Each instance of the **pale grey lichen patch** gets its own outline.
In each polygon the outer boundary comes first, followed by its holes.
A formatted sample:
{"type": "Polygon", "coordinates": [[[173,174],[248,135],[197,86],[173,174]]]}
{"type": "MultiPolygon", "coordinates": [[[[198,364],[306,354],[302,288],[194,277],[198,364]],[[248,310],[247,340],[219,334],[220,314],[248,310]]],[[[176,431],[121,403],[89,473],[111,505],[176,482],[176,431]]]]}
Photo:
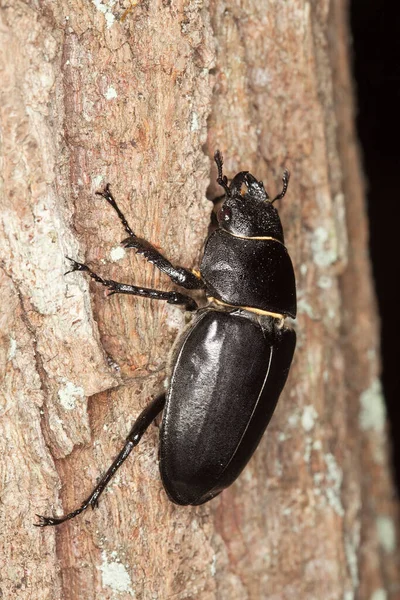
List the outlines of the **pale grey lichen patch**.
{"type": "Polygon", "coordinates": [[[396,549],[397,544],[396,539],[396,530],[394,522],[392,518],[388,516],[382,515],[377,518],[376,522],[378,538],[380,543],[385,552],[389,554],[393,553],[396,549]]]}
{"type": "Polygon", "coordinates": [[[105,14],[105,18],[108,30],[114,24],[115,20],[115,18],[112,12],[108,12],[105,14]]]}
{"type": "Polygon", "coordinates": [[[387,592],[382,588],[380,588],[373,591],[370,597],[370,600],[387,600],[387,592]]]}
{"type": "Polygon", "coordinates": [[[328,276],[324,275],[323,275],[318,279],[317,284],[317,286],[322,289],[326,290],[331,288],[332,286],[332,278],[328,276]]]}
{"type": "Polygon", "coordinates": [[[315,264],[320,267],[327,267],[336,262],[337,258],[336,249],[332,245],[331,237],[329,233],[323,226],[315,228],[311,242],[311,247],[313,254],[315,264]]]}
{"type": "Polygon", "coordinates": [[[288,418],[288,425],[292,428],[296,427],[298,423],[299,417],[299,415],[298,414],[294,412],[288,418]]]}
{"type": "Polygon", "coordinates": [[[97,175],[92,178],[92,185],[95,190],[97,190],[101,185],[104,178],[103,175],[97,175]]]}
{"type": "Polygon", "coordinates": [[[107,89],[104,95],[107,100],[111,100],[117,98],[117,93],[114,87],[110,85],[107,89]]]}
{"type": "Polygon", "coordinates": [[[307,274],[308,270],[308,265],[305,263],[304,263],[300,265],[300,272],[303,276],[307,274]]]}
{"type": "Polygon", "coordinates": [[[298,314],[306,314],[310,319],[315,320],[316,318],[312,306],[308,303],[306,299],[301,297],[298,299],[297,306],[297,310],[298,314]]]}
{"type": "Polygon", "coordinates": [[[58,397],[60,402],[64,409],[68,410],[72,410],[75,408],[77,400],[82,400],[84,397],[84,392],[83,387],[77,386],[73,383],[69,381],[65,381],[63,385],[58,392],[58,397]]]}
{"type": "Polygon", "coordinates": [[[353,588],[353,592],[357,590],[359,585],[358,558],[358,554],[360,542],[360,523],[356,522],[352,529],[349,532],[345,533],[345,549],[346,559],[351,578],[353,588]]]}
{"type": "Polygon", "coordinates": [[[54,203],[54,196],[50,193],[36,198],[32,211],[33,219],[27,219],[22,222],[22,226],[15,213],[4,208],[1,215],[4,231],[4,235],[1,241],[7,244],[7,258],[13,257],[18,264],[18,279],[21,283],[21,293],[29,294],[30,300],[36,310],[43,315],[56,315],[63,305],[65,285],[62,270],[64,250],[63,244],[57,232],[64,230],[62,221],[54,203]],[[51,277],[47,276],[51,265],[51,277]],[[42,284],[46,279],[47,285],[42,284]]]}
{"type": "Polygon", "coordinates": [[[322,444],[321,440],[315,440],[313,443],[313,450],[319,451],[322,450],[322,444]]]}
{"type": "Polygon", "coordinates": [[[331,307],[328,310],[327,315],[327,319],[329,319],[329,321],[334,321],[337,316],[337,310],[331,307]]]}
{"type": "Polygon", "coordinates": [[[254,67],[251,71],[251,77],[253,85],[257,87],[261,90],[264,89],[268,89],[270,84],[273,79],[273,75],[272,74],[271,69],[264,67],[254,67]]]}
{"type": "Polygon", "coordinates": [[[324,479],[324,474],[321,472],[317,472],[313,474],[313,475],[314,484],[319,487],[324,479]]]}
{"type": "Polygon", "coordinates": [[[307,405],[305,406],[304,406],[302,415],[301,420],[302,426],[305,431],[309,432],[314,427],[316,418],[318,417],[318,414],[316,410],[313,405],[307,405]]]}
{"type": "Polygon", "coordinates": [[[102,575],[102,584],[104,587],[108,587],[115,592],[123,593],[124,592],[133,595],[131,579],[125,566],[118,560],[116,551],[110,555],[116,560],[109,560],[106,552],[102,551],[102,563],[100,567],[102,575]]]}
{"type": "Polygon", "coordinates": [[[167,304],[165,308],[167,315],[166,323],[169,328],[175,330],[181,331],[185,324],[185,315],[181,308],[173,305],[167,304]]]}
{"type": "Polygon", "coordinates": [[[305,462],[308,464],[311,456],[312,446],[312,440],[310,436],[306,436],[305,441],[305,449],[303,457],[305,462]]]}
{"type": "Polygon", "coordinates": [[[17,349],[17,343],[15,339],[11,336],[10,335],[10,340],[7,358],[8,361],[11,361],[15,357],[17,349]]]}
{"type": "Polygon", "coordinates": [[[126,254],[126,251],[124,247],[120,246],[115,246],[117,247],[112,248],[110,252],[110,259],[115,262],[124,258],[126,254]]]}
{"type": "Polygon", "coordinates": [[[344,514],[344,510],[341,499],[341,488],[343,475],[341,469],[337,463],[333,453],[328,453],[323,456],[327,467],[327,473],[326,478],[328,485],[325,491],[327,499],[330,505],[337,514],[342,517],[344,514]]]}
{"type": "MultiPolygon", "coordinates": [[[[309,436],[305,436],[305,448],[303,457],[305,462],[308,463],[311,457],[312,451],[320,451],[322,448],[322,444],[320,440],[314,440],[309,436]]],[[[314,473],[314,484],[317,485],[324,477],[322,473],[314,473]]]]}
{"type": "Polygon", "coordinates": [[[190,527],[193,530],[191,531],[195,531],[199,530],[199,525],[198,521],[194,518],[191,520],[190,527]]]}
{"type": "Polygon", "coordinates": [[[108,30],[113,25],[115,21],[115,17],[110,9],[116,4],[116,0],[109,0],[105,2],[101,0],[92,0],[92,2],[98,11],[104,14],[108,30]]]}
{"type": "Polygon", "coordinates": [[[359,420],[360,428],[365,431],[372,430],[377,432],[381,432],[384,430],[386,418],[386,412],[382,389],[381,383],[379,379],[375,379],[369,388],[362,393],[360,397],[360,407],[359,420]]]}
{"type": "Polygon", "coordinates": [[[346,222],[345,197],[343,193],[339,193],[334,196],[333,202],[334,204],[334,212],[335,226],[337,249],[338,260],[341,260],[343,270],[348,261],[348,238],[347,227],[344,226],[346,222]]]}
{"type": "Polygon", "coordinates": [[[215,553],[214,553],[212,557],[212,561],[210,567],[210,572],[212,577],[214,577],[216,574],[216,565],[217,557],[215,553]]]}
{"type": "Polygon", "coordinates": [[[190,126],[191,131],[198,131],[200,128],[199,118],[197,113],[195,112],[193,112],[191,118],[191,128],[190,126]]]}

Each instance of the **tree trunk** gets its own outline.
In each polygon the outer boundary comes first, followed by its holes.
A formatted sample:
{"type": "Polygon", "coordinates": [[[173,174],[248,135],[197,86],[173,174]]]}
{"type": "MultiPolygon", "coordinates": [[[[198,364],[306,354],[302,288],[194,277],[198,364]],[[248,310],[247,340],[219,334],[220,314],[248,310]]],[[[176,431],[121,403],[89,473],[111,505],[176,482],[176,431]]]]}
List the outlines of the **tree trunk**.
{"type": "Polygon", "coordinates": [[[1,485],[0,498],[1,546],[0,597],[24,599],[238,599],[393,600],[400,591],[393,491],[388,467],[384,409],[379,382],[378,326],[367,251],[367,230],[361,173],[353,120],[353,95],[349,70],[347,2],[311,2],[152,0],[117,1],[3,0],[1,15],[2,222],[1,253],[2,392],[0,410],[1,485]],[[185,323],[184,311],[164,303],[124,296],[105,297],[104,290],[78,273],[69,274],[65,255],[85,261],[107,278],[169,290],[171,282],[140,257],[119,247],[125,233],[110,207],[96,193],[107,181],[136,232],[159,246],[172,261],[190,267],[198,266],[213,206],[204,196],[220,194],[210,157],[217,147],[224,153],[227,176],[248,168],[274,193],[284,166],[292,171],[289,193],[279,207],[298,282],[299,315],[295,325],[298,337],[294,364],[274,417],[253,459],[237,482],[216,499],[200,507],[178,507],[169,502],[160,482],[157,459],[158,420],[113,480],[95,512],[89,511],[58,528],[34,529],[35,515],[72,510],[83,501],[118,451],[137,414],[163,386],[170,347],[185,323]]]}

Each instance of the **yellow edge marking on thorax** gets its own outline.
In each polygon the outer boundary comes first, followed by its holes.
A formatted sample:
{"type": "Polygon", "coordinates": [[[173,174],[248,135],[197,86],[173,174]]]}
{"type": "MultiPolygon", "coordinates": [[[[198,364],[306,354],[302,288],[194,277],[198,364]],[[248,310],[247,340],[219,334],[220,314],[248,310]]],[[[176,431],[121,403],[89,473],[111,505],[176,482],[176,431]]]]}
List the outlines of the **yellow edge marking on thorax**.
{"type": "Polygon", "coordinates": [[[236,234],[235,234],[224,229],[221,230],[232,236],[240,239],[251,240],[267,240],[274,241],[284,246],[285,248],[285,245],[279,240],[270,236],[243,236],[236,234]]]}
{"type": "Polygon", "coordinates": [[[200,271],[196,269],[191,269],[191,271],[198,279],[202,279],[200,271]]]}
{"type": "Polygon", "coordinates": [[[210,302],[214,302],[218,305],[245,310],[252,312],[259,315],[268,316],[281,320],[285,320],[285,315],[264,310],[252,307],[244,306],[240,306],[232,305],[222,301],[210,296],[207,296],[207,300],[210,302]]]}

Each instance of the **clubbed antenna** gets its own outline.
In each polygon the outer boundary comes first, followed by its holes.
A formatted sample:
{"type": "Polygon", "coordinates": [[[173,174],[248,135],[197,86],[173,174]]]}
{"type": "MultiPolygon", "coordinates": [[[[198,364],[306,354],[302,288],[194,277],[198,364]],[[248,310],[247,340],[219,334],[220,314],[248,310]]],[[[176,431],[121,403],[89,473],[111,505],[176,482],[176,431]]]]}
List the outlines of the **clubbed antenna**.
{"type": "Polygon", "coordinates": [[[283,173],[282,178],[283,185],[282,190],[271,202],[272,203],[283,198],[285,195],[287,191],[290,177],[290,173],[286,168],[283,173]]]}
{"type": "Polygon", "coordinates": [[[227,196],[231,196],[231,191],[228,184],[228,180],[226,176],[223,175],[223,158],[221,153],[218,149],[214,155],[214,159],[216,163],[218,170],[218,175],[217,182],[220,186],[224,188],[225,191],[227,196]]]}

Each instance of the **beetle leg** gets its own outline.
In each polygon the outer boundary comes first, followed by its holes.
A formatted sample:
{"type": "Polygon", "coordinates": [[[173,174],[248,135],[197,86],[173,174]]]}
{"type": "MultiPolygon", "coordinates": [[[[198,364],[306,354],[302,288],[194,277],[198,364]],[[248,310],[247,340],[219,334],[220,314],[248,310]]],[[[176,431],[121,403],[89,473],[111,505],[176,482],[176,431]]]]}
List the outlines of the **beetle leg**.
{"type": "Polygon", "coordinates": [[[102,196],[113,208],[116,212],[123,226],[129,237],[121,243],[127,248],[134,248],[138,253],[143,255],[147,261],[153,264],[161,271],[167,274],[173,282],[187,289],[196,289],[203,288],[204,284],[200,277],[196,276],[192,271],[183,267],[175,266],[168,260],[149,242],[137,236],[129,225],[124,215],[118,206],[113,196],[110,191],[110,187],[108,183],[102,192],[96,192],[96,194],[102,196]]]}
{"type": "Polygon", "coordinates": [[[198,309],[197,304],[190,296],[174,291],[164,291],[117,282],[113,280],[105,279],[95,273],[86,265],[67,257],[72,262],[72,268],[66,274],[76,271],[80,271],[87,272],[93,280],[108,288],[110,296],[118,293],[132,295],[149,298],[155,300],[163,300],[170,304],[185,305],[186,310],[191,311],[198,309]]]}
{"type": "Polygon", "coordinates": [[[223,158],[221,153],[218,149],[214,155],[214,159],[217,166],[218,171],[218,175],[217,182],[220,186],[224,188],[226,193],[226,196],[229,197],[231,196],[231,190],[228,184],[228,180],[226,176],[223,175],[223,158]]]}
{"type": "Polygon", "coordinates": [[[167,259],[149,242],[142,238],[135,236],[133,237],[129,237],[123,240],[122,243],[125,248],[134,248],[137,252],[145,257],[147,261],[153,264],[157,268],[164,273],[176,284],[187,289],[199,289],[204,287],[204,284],[200,277],[196,275],[191,271],[183,267],[177,266],[173,266],[171,262],[167,259]]]}
{"type": "Polygon", "coordinates": [[[104,279],[91,270],[87,265],[78,262],[68,257],[67,257],[70,262],[71,260],[71,269],[65,273],[67,274],[76,271],[80,271],[87,272],[93,280],[108,288],[110,292],[109,295],[119,293],[139,296],[157,300],[163,300],[170,304],[185,305],[187,311],[197,310],[197,304],[193,299],[186,295],[173,291],[163,291],[131,285],[114,281],[115,280],[104,279]]]}
{"type": "Polygon", "coordinates": [[[149,426],[163,409],[165,404],[165,393],[154,399],[141,413],[133,425],[131,430],[121,451],[103,476],[90,495],[82,504],[79,508],[65,515],[58,517],[51,517],[36,515],[40,522],[33,524],[38,527],[43,527],[53,525],[57,525],[71,519],[80,514],[90,506],[94,509],[98,504],[99,498],[116,472],[130,454],[132,450],[138,443],[149,426]]]}

